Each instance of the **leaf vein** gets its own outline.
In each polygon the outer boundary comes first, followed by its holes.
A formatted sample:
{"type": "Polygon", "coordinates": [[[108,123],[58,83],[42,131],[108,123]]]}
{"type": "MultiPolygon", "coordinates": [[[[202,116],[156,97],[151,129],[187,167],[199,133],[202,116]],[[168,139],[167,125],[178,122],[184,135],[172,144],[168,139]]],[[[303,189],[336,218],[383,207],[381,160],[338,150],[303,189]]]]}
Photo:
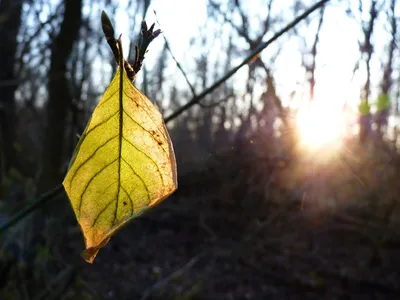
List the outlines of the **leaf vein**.
{"type": "Polygon", "coordinates": [[[97,222],[102,214],[106,211],[109,206],[115,201],[117,201],[117,200],[113,198],[99,213],[94,220],[92,225],[91,225],[90,229],[94,227],[97,222]]]}
{"type": "Polygon", "coordinates": [[[112,96],[111,94],[108,98],[98,105],[96,109],[100,108],[102,106],[108,102],[108,101],[114,97],[114,96],[118,91],[117,89],[113,94],[112,92],[112,96]]]}
{"type": "Polygon", "coordinates": [[[142,177],[137,174],[134,170],[132,166],[121,156],[121,158],[128,166],[136,177],[138,177],[141,181],[146,190],[148,199],[150,202],[150,193],[146,184],[142,177]]]}
{"type": "MultiPolygon", "coordinates": [[[[149,133],[149,134],[156,143],[159,144],[159,142],[154,136],[151,132],[146,129],[139,123],[135,120],[124,110],[124,112],[132,121],[133,122],[137,125],[142,129],[148,133],[149,133]]],[[[165,147],[161,147],[164,152],[168,155],[167,151],[163,148],[165,147]]]]}
{"type": "MultiPolygon", "coordinates": [[[[146,108],[142,105],[139,104],[134,98],[129,96],[128,94],[124,93],[126,97],[127,97],[133,101],[137,106],[143,109],[143,110],[151,120],[154,124],[161,135],[162,135],[164,139],[168,139],[164,132],[160,128],[157,124],[157,122],[153,119],[152,114],[147,110],[147,106],[146,108]]],[[[150,101],[145,98],[143,99],[144,96],[139,92],[138,92],[140,97],[142,98],[142,102],[148,101],[150,101]]],[[[162,117],[161,118],[161,122],[163,122],[162,117]]]]}
{"type": "Polygon", "coordinates": [[[128,197],[130,201],[131,205],[131,216],[133,215],[134,209],[134,204],[132,199],[130,195],[127,191],[122,185],[121,183],[121,188],[125,193],[128,197]]]}
{"type": "Polygon", "coordinates": [[[82,167],[92,158],[93,158],[96,153],[102,148],[117,137],[119,136],[117,135],[107,140],[94,151],[85,161],[80,164],[71,177],[70,184],[71,186],[73,181],[73,180],[78,172],[81,168],[82,167]]]}
{"type": "Polygon", "coordinates": [[[119,111],[118,109],[115,113],[114,113],[108,118],[104,120],[97,124],[92,128],[85,134],[85,138],[93,131],[100,126],[104,124],[114,117],[119,111]]]}
{"type": "Polygon", "coordinates": [[[120,190],[121,182],[121,167],[122,147],[123,125],[123,109],[124,111],[123,104],[123,86],[124,72],[125,70],[123,66],[123,61],[122,52],[121,55],[120,60],[120,64],[119,93],[119,102],[118,100],[119,108],[119,129],[118,156],[118,186],[116,198],[116,203],[114,215],[113,225],[114,225],[117,218],[118,207],[119,203],[120,190]]]}
{"type": "Polygon", "coordinates": [[[157,170],[160,175],[161,181],[162,181],[162,185],[165,186],[164,184],[164,180],[161,172],[157,163],[147,154],[138,148],[131,142],[123,136],[122,137],[123,139],[134,148],[139,152],[143,154],[156,166],[157,170]]]}
{"type": "Polygon", "coordinates": [[[82,192],[80,199],[79,206],[79,214],[81,213],[81,209],[84,195],[88,189],[93,180],[99,175],[107,168],[119,159],[117,158],[102,168],[92,176],[93,177],[89,180],[84,189],[82,192]]]}

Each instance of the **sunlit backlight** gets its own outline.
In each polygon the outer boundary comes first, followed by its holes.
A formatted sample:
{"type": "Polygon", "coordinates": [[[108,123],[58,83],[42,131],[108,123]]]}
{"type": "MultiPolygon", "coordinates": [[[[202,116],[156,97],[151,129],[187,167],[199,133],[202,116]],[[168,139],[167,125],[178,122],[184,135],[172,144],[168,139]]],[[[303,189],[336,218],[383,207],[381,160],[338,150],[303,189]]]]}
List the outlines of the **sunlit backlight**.
{"type": "Polygon", "coordinates": [[[309,149],[314,150],[318,149],[322,147],[335,145],[336,147],[340,142],[343,131],[343,125],[342,114],[339,108],[330,106],[325,103],[317,102],[313,102],[300,109],[297,115],[297,130],[301,144],[309,149]]]}

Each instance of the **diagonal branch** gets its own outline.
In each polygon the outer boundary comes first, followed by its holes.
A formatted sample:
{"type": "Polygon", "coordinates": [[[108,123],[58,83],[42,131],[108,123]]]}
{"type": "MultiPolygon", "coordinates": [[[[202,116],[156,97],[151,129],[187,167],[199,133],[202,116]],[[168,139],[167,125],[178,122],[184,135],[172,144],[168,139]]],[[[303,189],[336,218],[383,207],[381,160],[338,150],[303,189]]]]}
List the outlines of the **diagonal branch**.
{"type": "Polygon", "coordinates": [[[63,191],[63,186],[60,184],[53,189],[43,194],[28,206],[18,213],[11,217],[7,222],[0,226],[0,233],[6,230],[12,226],[38,208],[49,200],[51,199],[63,191]]]}

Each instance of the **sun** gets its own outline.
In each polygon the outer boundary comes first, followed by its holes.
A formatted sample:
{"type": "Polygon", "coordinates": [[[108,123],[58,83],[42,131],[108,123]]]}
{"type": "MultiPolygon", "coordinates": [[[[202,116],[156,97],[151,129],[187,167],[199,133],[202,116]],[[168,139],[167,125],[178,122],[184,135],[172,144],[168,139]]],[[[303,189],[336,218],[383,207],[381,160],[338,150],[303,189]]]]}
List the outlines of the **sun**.
{"type": "Polygon", "coordinates": [[[296,121],[298,136],[301,144],[306,147],[312,150],[315,150],[328,145],[338,144],[343,136],[344,126],[343,114],[339,106],[328,105],[327,103],[315,101],[308,104],[299,110],[297,116],[296,121]]]}

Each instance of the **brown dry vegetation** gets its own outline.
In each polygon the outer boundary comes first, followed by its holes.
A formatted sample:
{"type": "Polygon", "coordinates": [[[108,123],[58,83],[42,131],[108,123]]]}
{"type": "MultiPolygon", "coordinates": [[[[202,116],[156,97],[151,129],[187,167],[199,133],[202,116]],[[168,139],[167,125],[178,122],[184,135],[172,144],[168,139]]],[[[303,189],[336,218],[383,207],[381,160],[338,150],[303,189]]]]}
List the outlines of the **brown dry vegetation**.
{"type": "MultiPolygon", "coordinates": [[[[358,142],[347,142],[347,150],[324,162],[300,155],[289,161],[277,160],[254,150],[265,142],[253,135],[248,143],[242,144],[241,149],[211,155],[212,159],[186,169],[182,166],[179,191],[150,213],[139,218],[116,235],[100,253],[94,265],[87,265],[77,254],[83,250],[82,237],[71,213],[67,213],[67,200],[64,196],[54,200],[65,206],[65,212],[51,218],[41,243],[36,245],[33,265],[28,279],[26,271],[28,264],[25,257],[9,271],[9,278],[2,290],[5,299],[24,299],[22,292],[39,283],[46,288],[40,292],[43,296],[34,299],[46,299],[50,296],[65,299],[332,299],[394,299],[399,295],[400,261],[398,254],[400,243],[398,197],[400,188],[395,183],[399,175],[400,158],[393,148],[386,143],[379,143],[369,147],[360,146],[358,142]],[[46,268],[41,270],[41,264],[47,260],[46,268]]],[[[25,234],[17,233],[17,238],[8,240],[8,245],[15,244],[23,247],[25,235],[30,235],[26,228],[25,234]]],[[[177,153],[185,150],[178,146],[177,153]]]]}

